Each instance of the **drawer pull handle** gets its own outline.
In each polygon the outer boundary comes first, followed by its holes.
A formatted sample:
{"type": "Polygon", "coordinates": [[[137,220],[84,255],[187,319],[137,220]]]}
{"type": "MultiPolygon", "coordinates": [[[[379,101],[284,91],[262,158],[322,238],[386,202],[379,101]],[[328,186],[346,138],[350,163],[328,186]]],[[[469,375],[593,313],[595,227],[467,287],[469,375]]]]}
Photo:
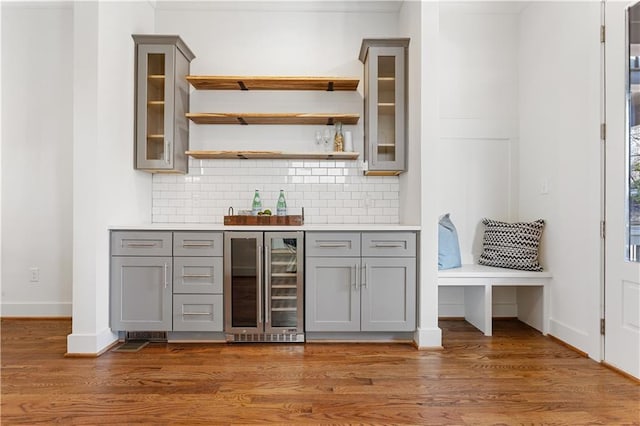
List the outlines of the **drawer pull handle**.
{"type": "Polygon", "coordinates": [[[185,274],[181,276],[184,278],[209,278],[213,275],[209,274],[185,274]]]}
{"type": "Polygon", "coordinates": [[[156,243],[154,242],[147,243],[139,242],[128,242],[126,243],[127,247],[152,247],[156,246],[156,243]]]}
{"type": "Polygon", "coordinates": [[[317,246],[323,248],[347,248],[349,244],[345,243],[318,243],[317,246]]]}
{"type": "Polygon", "coordinates": [[[212,313],[210,312],[183,312],[183,315],[191,315],[195,316],[196,315],[200,316],[205,315],[212,315],[212,313]]]}
{"type": "Polygon", "coordinates": [[[167,289],[168,287],[168,264],[166,263],[164,263],[164,288],[167,289]]]}
{"type": "Polygon", "coordinates": [[[378,248],[404,248],[404,244],[400,243],[374,243],[373,247],[378,248]]]}
{"type": "Polygon", "coordinates": [[[188,242],[183,242],[183,247],[209,247],[213,246],[213,242],[204,242],[200,243],[196,242],[186,243],[188,242]]]}

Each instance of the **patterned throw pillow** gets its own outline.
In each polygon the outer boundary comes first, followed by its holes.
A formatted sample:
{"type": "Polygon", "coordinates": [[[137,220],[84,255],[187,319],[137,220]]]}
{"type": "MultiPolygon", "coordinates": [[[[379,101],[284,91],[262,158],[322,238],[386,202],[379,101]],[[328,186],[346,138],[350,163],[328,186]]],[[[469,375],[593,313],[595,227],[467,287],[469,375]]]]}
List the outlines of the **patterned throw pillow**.
{"type": "Polygon", "coordinates": [[[538,252],[539,244],[544,225],[544,220],[538,220],[528,223],[521,222],[517,223],[509,223],[487,219],[481,220],[485,226],[483,242],[483,252],[479,259],[479,264],[488,266],[533,271],[543,271],[538,260],[538,252]]]}

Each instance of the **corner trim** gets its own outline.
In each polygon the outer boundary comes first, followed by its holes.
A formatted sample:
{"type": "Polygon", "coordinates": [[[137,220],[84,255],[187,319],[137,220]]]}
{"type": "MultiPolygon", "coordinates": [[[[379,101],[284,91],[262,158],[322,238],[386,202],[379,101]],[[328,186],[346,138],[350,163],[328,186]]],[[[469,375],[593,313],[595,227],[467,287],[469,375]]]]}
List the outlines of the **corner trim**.
{"type": "Polygon", "coordinates": [[[414,334],[414,343],[418,350],[437,349],[442,349],[442,330],[437,327],[433,328],[418,328],[414,334]]]}
{"type": "Polygon", "coordinates": [[[85,334],[73,333],[67,336],[67,350],[66,357],[99,356],[111,347],[118,339],[117,333],[113,333],[109,328],[107,328],[94,334],[85,334]]]}

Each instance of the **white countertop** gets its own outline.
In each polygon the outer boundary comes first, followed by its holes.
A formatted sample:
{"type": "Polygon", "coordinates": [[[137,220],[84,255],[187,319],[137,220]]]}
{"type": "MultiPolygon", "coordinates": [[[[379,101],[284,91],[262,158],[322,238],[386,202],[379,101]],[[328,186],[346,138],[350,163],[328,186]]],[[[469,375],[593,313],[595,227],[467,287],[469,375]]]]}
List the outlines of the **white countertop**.
{"type": "Polygon", "coordinates": [[[266,226],[226,226],[222,224],[206,223],[148,223],[144,224],[138,224],[116,225],[109,226],[109,230],[165,230],[188,231],[306,231],[347,232],[352,231],[356,232],[363,231],[420,231],[421,227],[417,225],[377,224],[310,224],[299,226],[280,226],[276,225],[266,226]]]}

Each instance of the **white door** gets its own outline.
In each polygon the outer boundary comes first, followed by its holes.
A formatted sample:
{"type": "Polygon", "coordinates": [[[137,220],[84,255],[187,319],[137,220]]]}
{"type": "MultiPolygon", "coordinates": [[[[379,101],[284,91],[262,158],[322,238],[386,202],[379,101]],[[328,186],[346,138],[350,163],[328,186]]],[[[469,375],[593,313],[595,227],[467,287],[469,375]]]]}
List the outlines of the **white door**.
{"type": "MultiPolygon", "coordinates": [[[[640,263],[629,261],[628,239],[627,230],[629,214],[626,205],[629,199],[627,163],[628,164],[627,144],[626,91],[626,65],[636,49],[636,55],[640,55],[640,44],[630,52],[627,47],[625,10],[629,2],[605,2],[606,41],[605,46],[605,110],[607,126],[605,149],[605,209],[606,231],[605,245],[604,308],[605,324],[604,347],[604,361],[612,366],[640,379],[640,263]]],[[[640,86],[632,88],[640,92],[640,86]]]]}

